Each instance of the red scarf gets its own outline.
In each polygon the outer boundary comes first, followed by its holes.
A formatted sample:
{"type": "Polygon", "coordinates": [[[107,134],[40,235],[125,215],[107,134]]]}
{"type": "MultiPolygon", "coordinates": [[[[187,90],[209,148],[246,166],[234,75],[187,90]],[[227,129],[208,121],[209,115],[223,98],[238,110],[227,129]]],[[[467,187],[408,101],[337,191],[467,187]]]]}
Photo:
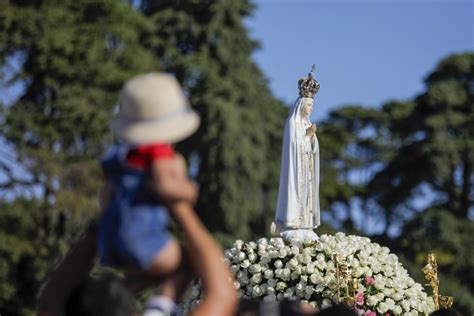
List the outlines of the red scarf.
{"type": "Polygon", "coordinates": [[[127,163],[134,167],[142,169],[150,165],[154,160],[161,159],[169,159],[174,158],[175,152],[172,147],[168,144],[153,144],[151,145],[145,145],[133,148],[134,149],[129,150],[126,157],[127,163]]]}

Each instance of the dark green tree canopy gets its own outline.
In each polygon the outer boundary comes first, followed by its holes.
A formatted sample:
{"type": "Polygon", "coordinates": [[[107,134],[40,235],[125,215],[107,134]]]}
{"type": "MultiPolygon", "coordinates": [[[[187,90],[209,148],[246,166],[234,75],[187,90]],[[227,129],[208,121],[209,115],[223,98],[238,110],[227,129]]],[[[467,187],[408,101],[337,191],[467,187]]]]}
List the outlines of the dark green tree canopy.
{"type": "MultiPolygon", "coordinates": [[[[102,180],[97,159],[112,141],[108,126],[116,104],[118,91],[125,80],[139,73],[162,70],[173,73],[183,86],[192,106],[201,114],[202,126],[194,136],[177,146],[190,162],[191,172],[201,187],[197,210],[208,227],[225,246],[237,239],[254,239],[268,234],[277,198],[283,127],[288,109],[272,95],[266,78],[251,58],[259,43],[249,37],[244,22],[255,10],[251,1],[216,0],[142,1],[85,0],[77,1],[10,0],[0,2],[0,88],[2,92],[16,90],[20,96],[1,106],[0,119],[0,193],[4,194],[0,208],[0,315],[32,315],[38,289],[48,270],[98,210],[96,196],[102,180]]],[[[365,234],[399,252],[415,275],[430,250],[438,254],[444,293],[454,295],[459,308],[467,314],[473,312],[472,255],[474,180],[474,53],[447,56],[427,77],[425,91],[412,100],[393,100],[374,109],[352,104],[335,110],[318,127],[321,150],[321,203],[324,219],[338,230],[359,234],[365,234]]],[[[327,224],[319,232],[332,230],[327,224]]]]}

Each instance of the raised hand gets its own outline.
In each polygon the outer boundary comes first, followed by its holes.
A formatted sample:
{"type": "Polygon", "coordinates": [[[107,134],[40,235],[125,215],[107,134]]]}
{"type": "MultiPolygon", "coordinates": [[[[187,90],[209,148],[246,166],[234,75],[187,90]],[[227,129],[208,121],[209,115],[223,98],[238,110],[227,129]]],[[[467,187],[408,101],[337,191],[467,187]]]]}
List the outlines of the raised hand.
{"type": "Polygon", "coordinates": [[[195,205],[198,195],[198,190],[197,185],[188,178],[186,166],[184,158],[178,154],[175,158],[171,159],[158,160],[153,163],[151,169],[150,188],[156,195],[159,200],[168,205],[176,202],[185,201],[195,205]]]}
{"type": "Polygon", "coordinates": [[[306,133],[307,136],[314,136],[316,134],[317,128],[316,124],[312,124],[311,126],[307,128],[306,133]]]}

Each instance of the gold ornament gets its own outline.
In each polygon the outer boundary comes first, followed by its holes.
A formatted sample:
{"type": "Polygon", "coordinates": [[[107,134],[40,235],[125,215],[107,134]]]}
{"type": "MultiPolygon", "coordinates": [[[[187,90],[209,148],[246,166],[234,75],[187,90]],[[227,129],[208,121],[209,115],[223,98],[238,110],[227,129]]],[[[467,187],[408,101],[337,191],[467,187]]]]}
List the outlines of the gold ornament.
{"type": "Polygon", "coordinates": [[[298,80],[299,93],[300,97],[306,97],[313,98],[319,90],[320,86],[319,82],[315,79],[313,75],[316,70],[315,65],[313,65],[310,72],[309,72],[307,77],[302,78],[298,80]]]}
{"type": "Polygon", "coordinates": [[[439,288],[438,267],[435,254],[433,253],[428,253],[427,258],[427,263],[422,269],[426,280],[430,283],[428,284],[432,289],[433,293],[432,295],[434,302],[436,310],[440,309],[440,305],[443,308],[451,308],[454,302],[453,297],[449,296],[443,296],[439,295],[439,288]]]}
{"type": "Polygon", "coordinates": [[[353,274],[353,270],[351,266],[344,260],[342,260],[340,254],[334,252],[332,258],[335,263],[336,269],[335,268],[336,275],[337,297],[338,302],[341,302],[348,307],[351,308],[355,307],[357,291],[359,285],[358,280],[355,274],[353,274]],[[344,292],[343,298],[341,295],[341,287],[344,292]]]}

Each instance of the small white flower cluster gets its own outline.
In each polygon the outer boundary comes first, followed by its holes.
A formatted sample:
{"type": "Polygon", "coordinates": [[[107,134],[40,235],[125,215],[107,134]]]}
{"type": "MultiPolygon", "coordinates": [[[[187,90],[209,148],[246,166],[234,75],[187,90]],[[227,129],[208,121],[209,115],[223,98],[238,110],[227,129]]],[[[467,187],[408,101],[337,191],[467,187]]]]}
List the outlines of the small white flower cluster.
{"type": "MultiPolygon", "coordinates": [[[[409,315],[430,314],[434,309],[434,302],[424,291],[421,285],[413,280],[399,262],[397,256],[390,253],[389,249],[372,242],[368,238],[338,233],[334,235],[322,235],[317,245],[305,245],[294,242],[288,245],[280,238],[262,238],[255,242],[236,241],[232,248],[225,251],[225,258],[235,276],[235,284],[241,298],[261,298],[265,301],[301,300],[314,306],[325,308],[337,302],[337,285],[334,262],[332,256],[336,253],[349,264],[358,280],[357,296],[355,309],[359,315],[371,316],[380,315],[409,315]]],[[[194,288],[186,308],[198,303],[200,294],[199,286],[194,288]]]]}

